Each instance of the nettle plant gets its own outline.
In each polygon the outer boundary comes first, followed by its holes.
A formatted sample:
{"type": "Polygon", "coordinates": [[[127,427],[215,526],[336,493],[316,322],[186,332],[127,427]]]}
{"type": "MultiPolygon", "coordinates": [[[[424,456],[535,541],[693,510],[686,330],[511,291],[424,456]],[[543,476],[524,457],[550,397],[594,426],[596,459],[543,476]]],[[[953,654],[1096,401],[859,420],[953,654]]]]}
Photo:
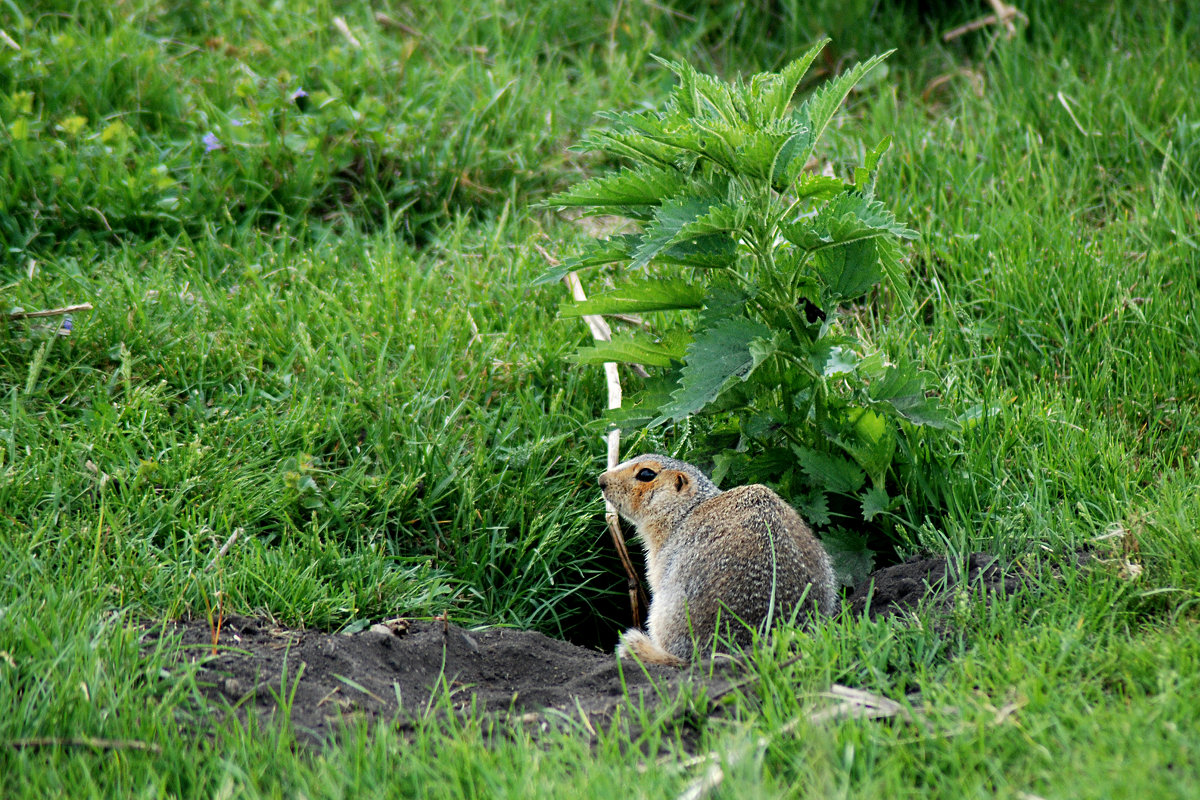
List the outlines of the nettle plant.
{"type": "Polygon", "coordinates": [[[912,305],[901,262],[905,241],[916,237],[875,196],[875,176],[889,139],[869,150],[849,182],[815,170],[814,151],[849,92],[888,55],[873,57],[825,84],[793,108],[793,93],[826,41],[780,71],[726,83],[684,64],[662,61],[679,78],[664,111],[603,114],[609,124],[588,134],[580,148],[629,162],[617,172],[582,182],[548,200],[548,206],[623,217],[636,223],[637,232],[612,236],[540,277],[539,284],[558,280],[568,272],[604,265],[625,265],[618,289],[562,306],[562,317],[680,311],[675,327],[655,333],[645,327],[578,351],[579,363],[634,363],[658,368],[618,416],[623,428],[707,417],[706,439],[715,463],[714,480],[761,481],[777,486],[823,534],[831,549],[844,551],[842,575],[850,583],[870,565],[864,533],[878,529],[900,502],[891,493],[905,482],[917,428],[951,428],[956,422],[928,393],[929,375],[910,363],[893,363],[871,346],[856,312],[883,281],[903,308],[912,305]]]}

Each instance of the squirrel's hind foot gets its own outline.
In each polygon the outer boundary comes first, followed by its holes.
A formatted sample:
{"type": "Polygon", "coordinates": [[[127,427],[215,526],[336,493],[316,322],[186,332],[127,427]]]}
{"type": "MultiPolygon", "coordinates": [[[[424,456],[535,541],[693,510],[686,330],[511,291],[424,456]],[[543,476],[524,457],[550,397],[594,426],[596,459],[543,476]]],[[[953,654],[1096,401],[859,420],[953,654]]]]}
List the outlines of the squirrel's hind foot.
{"type": "Polygon", "coordinates": [[[676,666],[684,666],[686,662],[663,649],[642,631],[635,629],[629,629],[621,638],[617,651],[618,658],[626,658],[633,656],[643,663],[676,666]]]}

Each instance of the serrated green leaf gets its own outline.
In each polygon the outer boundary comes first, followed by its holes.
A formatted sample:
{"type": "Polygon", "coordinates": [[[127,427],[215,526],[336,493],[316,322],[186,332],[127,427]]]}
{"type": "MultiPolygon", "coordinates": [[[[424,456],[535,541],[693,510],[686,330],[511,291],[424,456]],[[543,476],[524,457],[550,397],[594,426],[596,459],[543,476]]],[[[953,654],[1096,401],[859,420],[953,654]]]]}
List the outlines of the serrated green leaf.
{"type": "Polygon", "coordinates": [[[824,37],[805,53],[785,66],[778,74],[779,79],[775,82],[769,95],[763,98],[765,107],[771,118],[778,119],[783,117],[800,82],[807,73],[815,59],[831,40],[824,37]]]}
{"type": "Polygon", "coordinates": [[[773,176],[778,155],[782,147],[800,131],[794,129],[780,132],[762,131],[754,131],[747,135],[735,152],[735,167],[738,172],[757,178],[773,176]]]}
{"type": "Polygon", "coordinates": [[[861,408],[847,410],[849,427],[845,434],[831,440],[853,459],[871,478],[876,485],[881,483],[894,458],[897,443],[892,426],[884,417],[869,409],[861,408]]]}
{"type": "Polygon", "coordinates": [[[750,211],[745,204],[737,205],[722,202],[711,205],[706,212],[681,226],[679,230],[669,243],[671,245],[682,243],[692,239],[717,234],[736,234],[745,229],[750,211]]]}
{"type": "Polygon", "coordinates": [[[829,510],[828,494],[819,490],[797,500],[796,505],[803,518],[812,526],[824,526],[830,524],[832,519],[829,510]]]}
{"type": "MultiPolygon", "coordinates": [[[[727,136],[737,140],[732,129],[718,121],[643,114],[622,115],[622,122],[633,130],[631,134],[654,143],[661,153],[671,154],[668,164],[687,174],[690,170],[684,167],[684,156],[689,153],[696,157],[706,157],[728,171],[734,167],[735,146],[727,142],[727,136]]],[[[655,152],[653,148],[646,147],[643,142],[629,142],[649,152],[655,152]]]]}
{"type": "Polygon", "coordinates": [[[732,266],[736,262],[738,251],[738,244],[731,236],[724,234],[715,234],[698,237],[670,245],[658,251],[654,257],[659,263],[664,263],[711,269],[718,269],[732,266]]]}
{"type": "Polygon", "coordinates": [[[691,309],[702,307],[705,294],[703,287],[684,281],[640,281],[611,291],[596,295],[583,302],[564,303],[559,306],[559,316],[566,318],[577,317],[590,314],[610,314],[691,309]]]}
{"type": "Polygon", "coordinates": [[[831,560],[834,572],[839,584],[852,588],[859,586],[868,579],[874,564],[874,553],[868,546],[867,537],[863,534],[841,528],[822,531],[821,541],[831,560]]]}
{"type": "Polygon", "coordinates": [[[817,250],[812,260],[813,269],[821,276],[824,290],[822,299],[826,306],[833,306],[853,300],[864,294],[879,282],[884,275],[875,242],[870,240],[859,240],[834,249],[817,250]]]}
{"type": "Polygon", "coordinates": [[[873,381],[868,388],[868,394],[872,401],[888,403],[901,415],[914,424],[941,429],[956,429],[960,426],[952,414],[935,399],[926,397],[926,378],[931,377],[930,373],[918,371],[910,365],[902,367],[892,367],[885,371],[881,377],[873,381]]]}
{"type": "Polygon", "coordinates": [[[862,495],[861,503],[863,518],[868,521],[872,521],[877,515],[890,511],[892,507],[893,501],[882,487],[874,486],[862,495]]]}
{"type": "Polygon", "coordinates": [[[772,185],[779,191],[785,191],[801,174],[812,152],[816,142],[815,136],[810,128],[798,125],[797,130],[786,139],[777,151],[771,170],[772,185]]]}
{"type": "Polygon", "coordinates": [[[751,457],[749,453],[733,450],[725,450],[713,455],[713,468],[709,477],[717,486],[721,486],[725,478],[731,473],[736,477],[740,474],[744,473],[747,467],[751,462],[751,457]]]}
{"type": "Polygon", "coordinates": [[[854,86],[867,74],[891,54],[895,50],[873,57],[859,64],[820,87],[801,107],[797,112],[798,120],[813,131],[813,142],[819,141],[838,109],[854,86]]]}
{"type": "Polygon", "coordinates": [[[687,61],[674,62],[651,56],[678,76],[679,82],[671,97],[683,112],[694,118],[719,118],[729,123],[735,122],[739,117],[734,101],[731,86],[709,75],[697,72],[687,61]]]}
{"type": "Polygon", "coordinates": [[[635,169],[626,168],[617,173],[587,180],[553,196],[546,203],[552,207],[598,207],[606,209],[625,210],[648,215],[647,207],[654,207],[675,196],[687,183],[687,177],[675,169],[645,166],[635,169]]]}
{"type": "Polygon", "coordinates": [[[843,245],[864,239],[886,236],[892,236],[904,239],[916,239],[917,233],[895,219],[894,215],[880,202],[855,193],[848,192],[835,197],[823,206],[814,217],[803,219],[781,225],[781,231],[786,238],[798,247],[808,250],[812,250],[843,245]]]}
{"type": "Polygon", "coordinates": [[[813,265],[822,278],[830,301],[837,303],[856,298],[873,286],[885,275],[902,298],[907,298],[907,287],[898,263],[898,250],[894,242],[896,237],[913,238],[917,235],[901,223],[879,202],[855,193],[846,193],[836,197],[823,206],[815,216],[781,226],[782,234],[797,247],[817,255],[813,265]]]}
{"type": "Polygon", "coordinates": [[[825,454],[802,446],[794,446],[793,449],[804,472],[813,484],[830,491],[842,494],[853,494],[861,488],[866,478],[865,473],[854,462],[835,454],[825,454]]]}
{"type": "Polygon", "coordinates": [[[658,409],[671,400],[671,392],[677,388],[680,371],[676,368],[667,368],[647,379],[639,391],[632,395],[626,395],[621,408],[607,410],[603,418],[606,423],[620,428],[624,431],[633,431],[650,426],[658,415],[658,409]]]}
{"type": "Polygon", "coordinates": [[[563,260],[559,265],[551,267],[541,274],[531,283],[535,286],[558,282],[568,273],[606,264],[629,260],[632,252],[640,242],[641,236],[634,234],[624,234],[590,243],[584,253],[563,260]]]}
{"type": "Polygon", "coordinates": [[[881,238],[874,240],[881,268],[888,279],[888,283],[895,294],[898,307],[906,311],[913,308],[913,303],[911,291],[905,272],[900,262],[902,255],[901,248],[896,240],[881,238]]]}
{"type": "Polygon", "coordinates": [[[570,358],[577,363],[598,364],[609,362],[639,364],[650,366],[666,367],[683,359],[690,338],[684,331],[674,331],[669,335],[656,340],[644,335],[623,336],[615,337],[609,342],[597,342],[594,346],[582,348],[570,358]]]}
{"type": "Polygon", "coordinates": [[[750,342],[748,347],[752,360],[751,370],[755,369],[778,352],[786,347],[792,337],[781,331],[776,331],[772,336],[757,338],[750,342]]]}
{"type": "Polygon", "coordinates": [[[743,315],[747,303],[753,298],[740,287],[730,282],[713,282],[709,287],[708,294],[704,302],[704,309],[701,313],[699,328],[710,328],[722,319],[743,315]]]}
{"type": "Polygon", "coordinates": [[[856,370],[860,360],[857,353],[853,350],[831,341],[832,337],[828,337],[817,342],[810,352],[809,357],[815,368],[825,377],[852,373],[856,370]]]}
{"type": "MultiPolygon", "coordinates": [[[[634,131],[605,129],[588,132],[578,146],[580,150],[601,152],[628,159],[636,164],[652,165],[666,169],[673,169],[678,155],[678,150],[634,131]]],[[[612,120],[616,124],[621,120],[612,120]]]]}
{"type": "Polygon", "coordinates": [[[661,408],[657,423],[673,420],[678,421],[700,411],[712,402],[731,384],[748,377],[754,366],[754,360],[749,349],[750,343],[757,339],[768,337],[771,333],[764,325],[744,317],[728,317],[699,333],[688,348],[678,387],[672,394],[672,401],[661,408]]]}
{"type": "Polygon", "coordinates": [[[827,201],[839,195],[848,191],[848,186],[838,178],[820,174],[806,173],[801,176],[796,183],[793,192],[797,198],[810,199],[817,201],[827,201]]]}
{"type": "Polygon", "coordinates": [[[719,200],[712,198],[678,198],[663,203],[656,212],[653,221],[648,224],[642,240],[634,255],[632,266],[638,268],[646,266],[658,253],[671,244],[684,226],[695,221],[706,214],[719,200]]]}
{"type": "Polygon", "coordinates": [[[872,400],[879,401],[888,401],[910,397],[919,396],[924,397],[925,389],[925,375],[914,368],[892,366],[884,370],[878,378],[872,382],[869,388],[869,394],[872,400]]]}
{"type": "Polygon", "coordinates": [[[888,135],[875,146],[866,156],[864,165],[855,169],[855,190],[867,198],[873,197],[875,185],[875,177],[878,165],[886,152],[889,148],[892,140],[888,135]]]}

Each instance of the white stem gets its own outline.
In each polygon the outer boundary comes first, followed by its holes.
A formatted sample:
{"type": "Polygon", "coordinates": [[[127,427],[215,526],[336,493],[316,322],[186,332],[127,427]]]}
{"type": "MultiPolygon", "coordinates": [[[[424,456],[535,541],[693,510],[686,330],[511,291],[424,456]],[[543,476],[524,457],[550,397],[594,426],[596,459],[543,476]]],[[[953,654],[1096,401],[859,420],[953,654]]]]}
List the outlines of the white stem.
{"type": "MultiPolygon", "coordinates": [[[[620,408],[622,403],[622,392],[616,362],[605,362],[603,365],[605,373],[608,393],[608,406],[610,410],[620,408]]],[[[605,320],[600,315],[584,315],[583,318],[596,341],[606,342],[611,340],[611,329],[605,320]]],[[[607,434],[607,466],[610,470],[619,463],[619,448],[620,430],[615,428],[607,434]]],[[[584,302],[587,298],[577,273],[573,271],[564,275],[564,280],[567,284],[575,301],[584,302]]],[[[606,513],[615,513],[615,509],[606,501],[606,513]]]]}

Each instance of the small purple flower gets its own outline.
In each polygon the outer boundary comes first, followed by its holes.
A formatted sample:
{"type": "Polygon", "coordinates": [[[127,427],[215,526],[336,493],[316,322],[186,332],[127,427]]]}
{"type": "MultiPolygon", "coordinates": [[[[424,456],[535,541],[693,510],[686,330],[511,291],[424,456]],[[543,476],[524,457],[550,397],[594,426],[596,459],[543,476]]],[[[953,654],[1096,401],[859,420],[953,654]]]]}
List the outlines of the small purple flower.
{"type": "Polygon", "coordinates": [[[291,94],[290,99],[294,102],[298,101],[302,98],[308,98],[308,93],[302,88],[298,88],[291,94]]]}
{"type": "Polygon", "coordinates": [[[306,111],[309,105],[309,95],[303,88],[299,88],[291,94],[290,98],[297,108],[302,112],[306,111]]]}
{"type": "Polygon", "coordinates": [[[237,127],[245,126],[245,122],[236,118],[230,118],[229,122],[232,126],[237,127]]]}
{"type": "Polygon", "coordinates": [[[206,153],[214,151],[222,148],[222,144],[216,135],[210,131],[205,134],[202,138],[206,153]]]}

